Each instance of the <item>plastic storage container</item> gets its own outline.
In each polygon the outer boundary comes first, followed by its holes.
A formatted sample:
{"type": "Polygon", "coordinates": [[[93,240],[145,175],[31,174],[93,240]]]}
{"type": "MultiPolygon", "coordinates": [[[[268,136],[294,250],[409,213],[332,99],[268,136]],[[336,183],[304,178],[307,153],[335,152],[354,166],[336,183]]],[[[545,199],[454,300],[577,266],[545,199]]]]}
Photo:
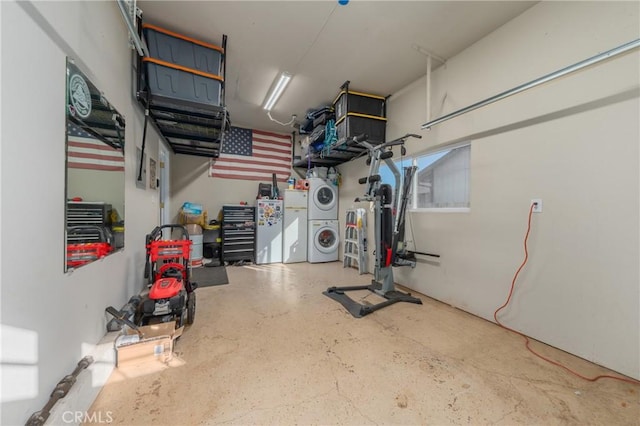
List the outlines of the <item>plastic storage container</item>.
{"type": "Polygon", "coordinates": [[[220,260],[221,248],[221,244],[219,243],[204,243],[203,248],[203,257],[209,259],[211,259],[220,260]]]}
{"type": "Polygon", "coordinates": [[[204,227],[207,222],[207,211],[205,211],[200,214],[193,214],[185,213],[181,210],[179,213],[179,223],[183,225],[195,224],[204,227]]]}
{"type": "Polygon", "coordinates": [[[213,243],[220,242],[220,225],[205,225],[203,232],[204,237],[203,241],[205,244],[209,243],[213,243]]]}
{"type": "Polygon", "coordinates": [[[197,235],[190,235],[190,241],[192,242],[190,254],[190,263],[192,267],[202,266],[203,262],[203,234],[197,235]]]}
{"type": "Polygon", "coordinates": [[[113,245],[116,249],[123,248],[124,246],[124,226],[113,226],[112,228],[113,240],[113,245]]]}
{"type": "Polygon", "coordinates": [[[338,121],[348,113],[355,113],[378,117],[386,117],[385,104],[385,97],[377,95],[351,91],[342,90],[335,99],[334,103],[334,107],[336,118],[338,121]]]}
{"type": "Polygon", "coordinates": [[[368,143],[375,144],[385,143],[386,131],[386,118],[369,116],[353,113],[349,113],[338,121],[336,125],[338,141],[344,141],[344,139],[349,139],[362,134],[368,135],[368,143]]]}
{"type": "Polygon", "coordinates": [[[224,53],[221,47],[179,34],[154,25],[147,24],[143,24],[143,31],[149,51],[151,57],[192,69],[195,69],[209,74],[220,75],[221,71],[222,58],[224,53]]]}
{"type": "Polygon", "coordinates": [[[217,107],[221,105],[222,77],[187,68],[157,59],[146,56],[143,60],[147,70],[149,90],[155,99],[162,99],[172,106],[176,104],[180,104],[197,108],[211,106],[217,107]]]}

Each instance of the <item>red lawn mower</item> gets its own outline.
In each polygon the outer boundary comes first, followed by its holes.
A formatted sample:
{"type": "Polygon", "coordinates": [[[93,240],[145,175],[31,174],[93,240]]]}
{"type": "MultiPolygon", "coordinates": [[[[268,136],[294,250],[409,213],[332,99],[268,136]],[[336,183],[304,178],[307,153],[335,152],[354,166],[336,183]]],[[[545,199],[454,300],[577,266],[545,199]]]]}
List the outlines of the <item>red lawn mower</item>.
{"type": "Polygon", "coordinates": [[[184,226],[172,224],[156,227],[146,238],[147,259],[145,269],[145,276],[148,280],[148,291],[142,292],[136,315],[136,323],[142,326],[154,323],[176,321],[176,327],[180,327],[185,324],[193,324],[195,319],[196,301],[195,289],[198,285],[190,281],[190,251],[191,243],[188,232],[184,226]],[[175,232],[180,234],[177,239],[171,239],[175,232]],[[170,239],[162,239],[165,233],[170,239]]]}

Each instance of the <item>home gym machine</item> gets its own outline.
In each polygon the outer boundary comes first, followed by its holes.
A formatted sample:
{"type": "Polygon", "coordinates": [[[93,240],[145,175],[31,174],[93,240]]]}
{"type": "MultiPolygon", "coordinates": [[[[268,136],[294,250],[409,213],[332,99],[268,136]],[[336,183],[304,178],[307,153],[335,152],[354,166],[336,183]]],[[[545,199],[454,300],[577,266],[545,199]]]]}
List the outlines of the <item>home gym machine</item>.
{"type": "Polygon", "coordinates": [[[375,263],[374,278],[370,285],[339,287],[330,287],[323,294],[341,303],[354,317],[359,318],[398,302],[422,304],[420,299],[396,290],[392,266],[405,266],[416,267],[415,252],[408,251],[404,241],[405,215],[411,186],[417,166],[404,167],[403,176],[392,159],[394,146],[401,146],[402,154],[406,153],[404,143],[410,137],[421,138],[421,135],[409,134],[395,140],[378,145],[373,145],[367,141],[367,135],[359,135],[346,143],[350,146],[359,145],[365,147],[368,152],[369,175],[360,179],[358,183],[366,185],[365,196],[356,198],[356,202],[373,202],[375,219],[375,263]],[[364,305],[356,302],[346,295],[347,291],[367,290],[386,298],[381,303],[364,305]],[[395,178],[395,190],[388,184],[382,184],[379,170],[382,160],[388,166],[395,178]]]}

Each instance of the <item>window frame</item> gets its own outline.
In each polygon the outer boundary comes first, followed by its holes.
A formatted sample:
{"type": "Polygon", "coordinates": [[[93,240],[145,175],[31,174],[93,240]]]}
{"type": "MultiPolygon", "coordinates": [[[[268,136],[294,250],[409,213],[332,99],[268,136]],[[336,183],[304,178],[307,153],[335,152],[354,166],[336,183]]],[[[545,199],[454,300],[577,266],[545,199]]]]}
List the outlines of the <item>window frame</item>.
{"type": "MultiPolygon", "coordinates": [[[[418,181],[417,176],[420,170],[417,168],[411,187],[411,199],[409,205],[408,211],[414,213],[469,213],[471,208],[470,205],[470,189],[469,192],[469,207],[418,207],[418,190],[417,192],[418,181]]],[[[467,146],[469,146],[469,156],[471,156],[471,151],[472,141],[465,141],[436,148],[411,155],[411,164],[418,167],[418,158],[437,154],[442,152],[449,151],[467,146]]],[[[469,160],[469,171],[471,167],[471,160],[469,160]]]]}

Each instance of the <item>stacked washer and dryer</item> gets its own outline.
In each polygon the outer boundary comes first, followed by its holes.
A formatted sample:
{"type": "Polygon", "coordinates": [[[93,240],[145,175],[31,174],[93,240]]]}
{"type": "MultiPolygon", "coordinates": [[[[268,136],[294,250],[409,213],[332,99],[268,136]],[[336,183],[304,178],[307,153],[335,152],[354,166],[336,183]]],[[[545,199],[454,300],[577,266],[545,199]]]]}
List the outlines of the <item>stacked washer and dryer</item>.
{"type": "Polygon", "coordinates": [[[339,246],[338,193],[336,186],[322,178],[309,178],[308,201],[308,246],[307,259],[309,263],[315,263],[335,261],[339,260],[339,246]]]}

